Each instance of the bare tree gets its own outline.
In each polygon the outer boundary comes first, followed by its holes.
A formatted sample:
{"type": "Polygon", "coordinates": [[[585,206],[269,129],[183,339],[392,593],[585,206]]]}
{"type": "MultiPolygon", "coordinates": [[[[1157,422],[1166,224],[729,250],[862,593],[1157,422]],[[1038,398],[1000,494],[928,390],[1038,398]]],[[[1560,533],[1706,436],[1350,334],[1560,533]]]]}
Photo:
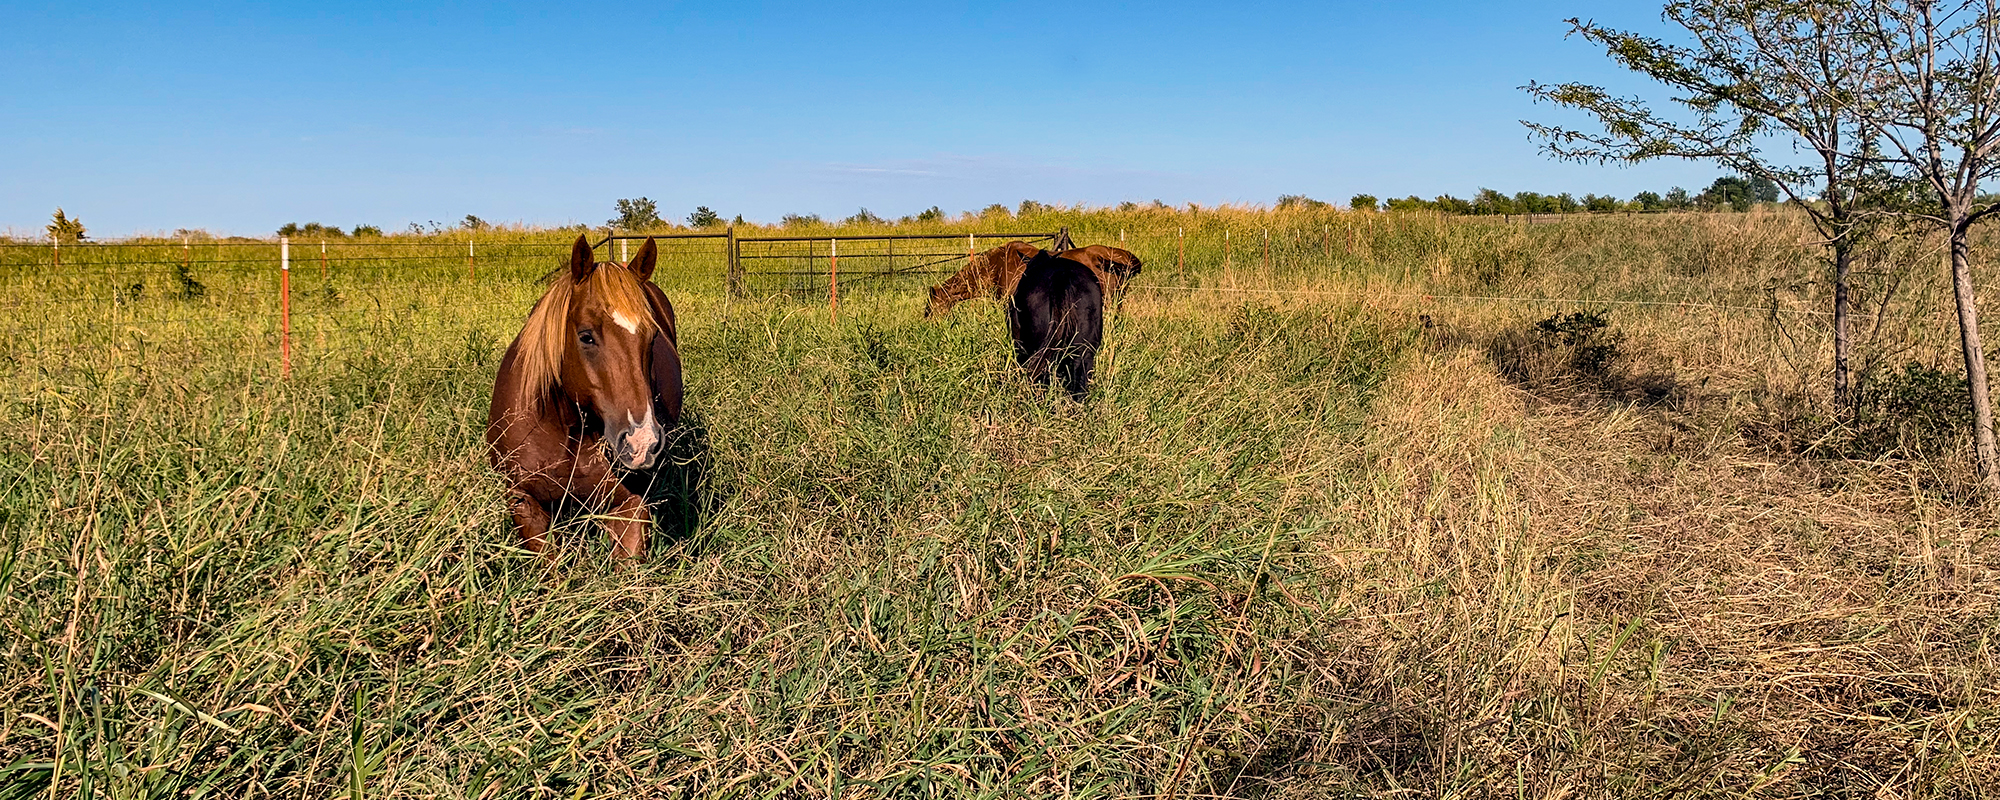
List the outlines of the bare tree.
{"type": "Polygon", "coordinates": [[[1878,127],[1884,151],[1922,187],[1906,215],[1936,225],[1947,234],[1952,282],[1973,416],[1975,452],[1980,481],[1989,497],[2000,496],[2000,464],[1997,459],[1991,406],[1970,263],[1969,233],[1972,226],[2000,208],[2000,204],[1979,202],[1979,183],[1994,176],[2000,139],[2000,26],[1994,0],[1869,0],[1862,28],[1880,66],[1866,75],[1870,122],[1878,127]]]}
{"type": "Polygon", "coordinates": [[[1854,256],[1877,213],[1872,201],[1891,183],[1873,152],[1877,132],[1860,92],[1879,53],[1860,32],[1868,9],[1856,0],[1671,0],[1663,9],[1664,18],[1691,34],[1692,46],[1682,46],[1572,18],[1572,33],[1604,48],[1611,59],[1678,92],[1673,101],[1690,111],[1679,119],[1655,113],[1643,100],[1614,97],[1601,88],[1583,84],[1530,84],[1523,88],[1538,100],[1579,110],[1596,117],[1601,134],[1523,121],[1548,154],[1559,159],[1605,163],[1631,163],[1663,157],[1712,161],[1751,178],[1773,183],[1791,204],[1807,212],[1830,255],[1834,273],[1834,400],[1843,411],[1852,407],[1851,278],[1854,256]],[[1793,145],[1775,157],[1764,148],[1773,142],[1793,145]]]}

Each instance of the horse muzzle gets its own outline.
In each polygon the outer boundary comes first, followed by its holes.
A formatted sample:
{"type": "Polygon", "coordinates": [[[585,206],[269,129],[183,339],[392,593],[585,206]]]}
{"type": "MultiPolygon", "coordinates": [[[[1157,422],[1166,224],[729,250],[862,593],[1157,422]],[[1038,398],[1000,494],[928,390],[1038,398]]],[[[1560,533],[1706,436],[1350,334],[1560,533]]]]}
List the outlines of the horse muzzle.
{"type": "Polygon", "coordinates": [[[627,426],[609,436],[612,460],[616,466],[629,471],[649,470],[656,466],[665,448],[665,431],[649,409],[644,419],[634,421],[628,413],[627,426]]]}

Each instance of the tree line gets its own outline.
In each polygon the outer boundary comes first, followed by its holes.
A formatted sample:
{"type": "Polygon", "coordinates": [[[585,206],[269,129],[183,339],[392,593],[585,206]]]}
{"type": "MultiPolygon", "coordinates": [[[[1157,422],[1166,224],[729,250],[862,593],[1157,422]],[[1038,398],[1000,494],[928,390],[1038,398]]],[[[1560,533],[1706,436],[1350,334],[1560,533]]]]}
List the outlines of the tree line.
{"type": "MultiPolygon", "coordinates": [[[[1358,211],[1430,211],[1461,215],[1487,215],[1691,211],[1747,211],[1758,203],[1778,203],[1781,199],[1780,189],[1772,182],[1759,176],[1728,175],[1717,178],[1710,186],[1696,194],[1676,185],[1663,193],[1645,190],[1624,201],[1613,195],[1588,193],[1578,197],[1570,193],[1545,194],[1526,190],[1510,195],[1485,187],[1467,200],[1447,194],[1428,199],[1412,196],[1382,200],[1371,194],[1355,194],[1349,201],[1349,208],[1358,211]]],[[[1285,195],[1279,199],[1279,208],[1322,206],[1327,205],[1299,195],[1285,195]]]]}

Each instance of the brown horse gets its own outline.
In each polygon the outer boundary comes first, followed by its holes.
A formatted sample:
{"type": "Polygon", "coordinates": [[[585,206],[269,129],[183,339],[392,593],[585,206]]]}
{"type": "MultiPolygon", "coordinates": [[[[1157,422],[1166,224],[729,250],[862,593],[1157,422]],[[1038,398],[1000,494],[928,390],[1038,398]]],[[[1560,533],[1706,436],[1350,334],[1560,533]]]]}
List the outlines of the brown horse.
{"type": "Polygon", "coordinates": [[[642,558],[652,519],[645,494],[665,447],[667,431],[680,421],[683,388],[673,309],[663,292],[650,281],[659,256],[656,243],[649,237],[630,263],[597,262],[585,236],[578,236],[567,267],[559,270],[500,363],[485,433],[492,465],[507,479],[509,512],[527,548],[553,560],[546,538],[554,514],[571,507],[606,514],[616,558],[642,558]]]}
{"type": "MultiPolygon", "coordinates": [[[[925,312],[926,318],[949,312],[957,303],[980,296],[1001,300],[1011,297],[1029,262],[1046,251],[1017,240],[974,256],[968,266],[939,285],[929,288],[930,299],[925,312]]],[[[1136,255],[1127,250],[1098,245],[1055,253],[1058,258],[1070,259],[1088,267],[1097,278],[1106,297],[1120,295],[1127,281],[1140,272],[1141,263],[1136,255]]]]}
{"type": "Polygon", "coordinates": [[[1132,278],[1137,276],[1142,268],[1142,263],[1136,254],[1124,249],[1100,245],[1093,245],[1056,253],[1057,257],[1079,262],[1090,268],[1099,279],[1105,296],[1109,297],[1121,293],[1132,278]]]}
{"type": "Polygon", "coordinates": [[[968,266],[938,285],[929,287],[929,301],[925,313],[926,317],[947,313],[959,302],[982,296],[998,300],[1011,295],[1028,262],[1045,251],[1018,240],[973,256],[968,266]]]}

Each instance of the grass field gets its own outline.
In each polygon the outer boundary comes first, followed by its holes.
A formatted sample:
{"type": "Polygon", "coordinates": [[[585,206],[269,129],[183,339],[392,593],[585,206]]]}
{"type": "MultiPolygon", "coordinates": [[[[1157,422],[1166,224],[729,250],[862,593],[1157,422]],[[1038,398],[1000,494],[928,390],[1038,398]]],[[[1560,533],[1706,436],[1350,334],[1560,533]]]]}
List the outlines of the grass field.
{"type": "MultiPolygon", "coordinates": [[[[689,490],[647,564],[620,570],[586,522],[563,529],[553,570],[517,548],[479,442],[495,362],[532,299],[560,235],[516,234],[521,253],[468,286],[457,262],[402,262],[388,246],[369,273],[298,270],[294,373],[278,377],[268,272],[196,271],[205,295],[176,299],[170,267],[98,265],[110,279],[0,261],[13,326],[0,358],[0,797],[1630,797],[1988,797],[2000,786],[2000,548],[1949,416],[1839,423],[1826,412],[1826,288],[1801,220],[1782,214],[1644,216],[1529,225],[1427,216],[1141,210],[1057,213],[1005,225],[1069,226],[1081,244],[1126,239],[1148,265],[1109,328],[1095,397],[1082,406],[1034,392],[1011,368],[998,306],[980,301],[926,323],[916,283],[844,292],[837,322],[818,300],[729,297],[696,263],[663,279],[681,316],[692,416],[680,442],[689,490]],[[1563,338],[1532,325],[1586,309],[1610,324],[1563,338]]],[[[1933,243],[1916,239],[1873,253],[1863,302],[1881,302],[1862,340],[1876,384],[1924,399],[1905,364],[1950,371],[1956,342],[1933,243]]],[[[945,233],[995,225],[965,222],[902,228],[945,233]]]]}

